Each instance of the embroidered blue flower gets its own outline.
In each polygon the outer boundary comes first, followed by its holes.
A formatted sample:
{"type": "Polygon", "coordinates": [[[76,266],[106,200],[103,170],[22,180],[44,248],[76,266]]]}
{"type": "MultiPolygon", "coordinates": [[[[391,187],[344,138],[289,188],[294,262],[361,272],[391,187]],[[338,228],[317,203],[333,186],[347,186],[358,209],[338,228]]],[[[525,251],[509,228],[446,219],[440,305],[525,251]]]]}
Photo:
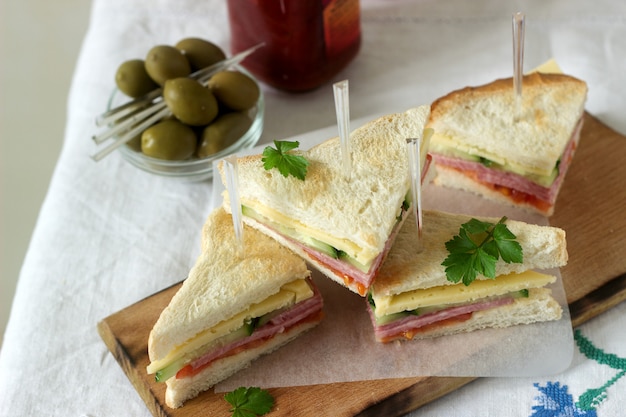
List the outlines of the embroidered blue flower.
{"type": "Polygon", "coordinates": [[[533,414],[529,417],[597,417],[596,407],[608,398],[607,391],[623,377],[626,376],[626,358],[621,358],[613,354],[607,353],[593,345],[590,340],[584,337],[579,329],[574,332],[574,338],[581,353],[600,364],[609,366],[620,371],[600,387],[587,389],[575,404],[572,395],[568,393],[567,385],[561,386],[559,382],[548,382],[544,388],[535,382],[534,386],[540,391],[541,396],[535,398],[540,405],[532,406],[533,414]]]}
{"type": "Polygon", "coordinates": [[[567,385],[561,386],[559,382],[548,382],[544,388],[537,383],[533,385],[540,391],[541,395],[535,398],[539,404],[532,407],[533,412],[530,417],[597,417],[595,409],[587,410],[582,410],[578,408],[574,402],[572,395],[568,393],[568,389],[567,385]]]}

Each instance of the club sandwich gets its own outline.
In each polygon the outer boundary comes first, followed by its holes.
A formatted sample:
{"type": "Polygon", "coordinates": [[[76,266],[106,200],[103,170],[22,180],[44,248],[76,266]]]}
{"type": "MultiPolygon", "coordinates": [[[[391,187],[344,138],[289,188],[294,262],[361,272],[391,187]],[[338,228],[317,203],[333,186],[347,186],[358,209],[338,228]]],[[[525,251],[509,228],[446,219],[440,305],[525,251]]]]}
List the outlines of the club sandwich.
{"type": "MultiPolygon", "coordinates": [[[[300,153],[310,162],[304,180],[289,176],[285,177],[276,169],[265,170],[261,155],[238,158],[239,191],[244,222],[270,236],[294,251],[322,273],[361,296],[365,295],[407,215],[410,205],[410,181],[407,158],[406,138],[422,138],[430,106],[421,106],[407,111],[378,118],[354,130],[350,135],[351,159],[351,172],[346,176],[342,164],[340,138],[333,138],[300,153]]],[[[230,213],[230,200],[225,191],[224,208],[230,213]]],[[[226,185],[223,166],[219,164],[222,180],[226,185]]]]}
{"type": "Polygon", "coordinates": [[[477,330],[487,328],[499,328],[561,319],[562,309],[546,286],[556,281],[556,277],[548,272],[566,264],[568,257],[566,246],[565,232],[560,228],[530,224],[518,221],[508,220],[504,223],[520,245],[523,256],[523,262],[506,262],[499,258],[495,264],[495,280],[479,274],[474,281],[467,284],[449,280],[443,264],[449,254],[446,243],[459,233],[462,225],[473,219],[491,224],[497,224],[500,219],[468,216],[429,210],[423,212],[422,252],[415,254],[418,238],[413,215],[407,220],[397,236],[396,241],[368,295],[368,307],[377,341],[385,343],[397,340],[421,339],[477,330]]]}
{"type": "Polygon", "coordinates": [[[323,303],[319,292],[312,281],[305,262],[286,248],[252,228],[244,227],[244,253],[239,257],[232,218],[220,207],[210,214],[203,228],[202,251],[188,276],[167,307],[163,310],[149,335],[148,350],[150,361],[146,372],[155,375],[156,380],[166,384],[165,402],[174,409],[250,364],[253,360],[280,347],[318,324],[322,318],[323,303]]]}
{"type": "Polygon", "coordinates": [[[435,131],[430,143],[430,151],[436,171],[435,184],[472,192],[496,201],[548,216],[552,215],[558,194],[577,147],[583,122],[584,106],[587,94],[586,82],[561,73],[547,73],[533,72],[523,77],[521,101],[518,107],[512,78],[500,79],[478,87],[468,87],[451,92],[433,102],[427,126],[435,131]]]}

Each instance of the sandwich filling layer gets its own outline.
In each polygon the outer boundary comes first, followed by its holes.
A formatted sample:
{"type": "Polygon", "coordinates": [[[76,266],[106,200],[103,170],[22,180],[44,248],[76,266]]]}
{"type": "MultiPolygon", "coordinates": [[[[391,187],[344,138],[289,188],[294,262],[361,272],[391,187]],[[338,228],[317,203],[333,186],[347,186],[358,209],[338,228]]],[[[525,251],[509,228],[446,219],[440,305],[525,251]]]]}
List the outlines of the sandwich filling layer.
{"type": "Polygon", "coordinates": [[[410,204],[407,197],[400,208],[396,223],[382,251],[374,256],[369,256],[363,261],[355,255],[350,255],[360,250],[355,247],[354,243],[314,233],[294,221],[290,221],[283,216],[263,208],[260,212],[244,204],[242,208],[243,215],[252,219],[263,228],[279,236],[308,255],[309,260],[314,264],[321,265],[324,269],[333,273],[342,280],[346,286],[364,296],[372,282],[378,269],[382,263],[407,215],[410,204]]]}
{"type": "Polygon", "coordinates": [[[260,345],[274,336],[302,323],[321,319],[323,302],[319,291],[308,277],[284,284],[279,292],[258,303],[252,305],[244,311],[207,329],[171,351],[165,357],[150,363],[146,369],[149,374],[155,373],[155,379],[162,382],[172,377],[181,378],[195,375],[214,361],[235,354],[251,347],[260,345]]]}
{"type": "Polygon", "coordinates": [[[375,332],[376,339],[382,342],[387,342],[399,339],[411,339],[418,333],[427,328],[431,331],[434,326],[444,326],[454,322],[468,320],[474,312],[488,310],[512,303],[519,298],[528,298],[530,290],[543,287],[553,282],[557,279],[553,276],[533,271],[527,271],[523,273],[513,273],[490,280],[474,281],[471,285],[467,286],[461,284],[440,286],[415,290],[395,295],[378,297],[370,292],[368,299],[368,309],[375,332]]]}
{"type": "Polygon", "coordinates": [[[464,150],[449,138],[436,134],[430,149],[433,159],[437,165],[456,170],[477,182],[511,199],[516,203],[525,203],[545,211],[554,204],[568,168],[573,158],[580,136],[583,120],[580,118],[561,156],[550,171],[539,171],[504,161],[491,159],[494,156],[476,149],[464,150]]]}

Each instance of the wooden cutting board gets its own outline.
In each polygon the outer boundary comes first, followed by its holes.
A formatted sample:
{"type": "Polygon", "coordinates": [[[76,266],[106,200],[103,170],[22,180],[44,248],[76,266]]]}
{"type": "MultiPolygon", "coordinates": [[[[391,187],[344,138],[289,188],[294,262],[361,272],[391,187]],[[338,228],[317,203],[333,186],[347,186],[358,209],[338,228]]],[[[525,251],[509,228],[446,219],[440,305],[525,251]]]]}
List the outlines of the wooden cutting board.
{"type": "MultiPolygon", "coordinates": [[[[565,229],[568,241],[569,263],[561,271],[574,328],[626,299],[626,216],[622,211],[626,205],[626,138],[586,113],[579,149],[568,173],[550,224],[565,229]]],[[[399,416],[437,399],[476,379],[472,377],[417,377],[407,378],[270,389],[276,402],[270,416],[399,416]]],[[[148,364],[147,347],[148,334],[160,313],[181,285],[177,284],[105,318],[97,325],[100,335],[154,416],[188,417],[205,416],[229,416],[229,405],[220,394],[209,391],[185,403],[184,407],[174,410],[167,407],[164,402],[165,385],[154,382],[153,376],[144,372],[148,364]]]]}

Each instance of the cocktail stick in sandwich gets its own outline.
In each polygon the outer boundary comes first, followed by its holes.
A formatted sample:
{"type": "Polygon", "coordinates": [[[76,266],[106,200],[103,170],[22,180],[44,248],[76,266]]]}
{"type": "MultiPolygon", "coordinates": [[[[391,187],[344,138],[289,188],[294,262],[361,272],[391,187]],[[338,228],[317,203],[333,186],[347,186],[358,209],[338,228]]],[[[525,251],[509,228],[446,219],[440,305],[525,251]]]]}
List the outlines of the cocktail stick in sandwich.
{"type": "MultiPolygon", "coordinates": [[[[304,180],[291,176],[283,176],[278,169],[265,169],[261,154],[238,159],[239,189],[244,222],[274,238],[301,256],[322,273],[353,291],[364,296],[406,216],[410,202],[410,182],[407,158],[406,138],[422,138],[430,106],[422,106],[405,112],[381,117],[358,128],[350,134],[352,168],[349,178],[344,173],[339,138],[333,138],[300,153],[309,163],[304,180]]],[[[226,210],[230,212],[229,199],[225,195],[224,202],[226,210]]],[[[223,167],[219,167],[224,181],[223,167]]]]}
{"type": "Polygon", "coordinates": [[[322,299],[312,281],[305,262],[286,248],[258,231],[246,227],[244,235],[245,256],[238,257],[232,217],[220,208],[211,213],[203,229],[202,252],[185,281],[160,316],[149,335],[148,351],[151,362],[146,372],[156,374],[156,379],[166,383],[166,405],[175,408],[250,364],[255,359],[278,348],[318,324],[322,317],[322,299]]]}
{"type": "Polygon", "coordinates": [[[577,145],[581,129],[587,92],[586,82],[564,74],[548,74],[534,72],[523,77],[522,106],[520,116],[515,112],[515,95],[512,78],[502,79],[477,87],[467,87],[450,93],[434,101],[427,126],[433,128],[435,133],[431,140],[430,150],[436,170],[435,184],[471,191],[488,198],[549,216],[553,213],[556,199],[577,145]]]}
{"type": "Polygon", "coordinates": [[[568,257],[564,230],[555,227],[535,225],[513,220],[473,217],[436,211],[425,211],[422,240],[424,250],[416,256],[414,252],[417,236],[413,217],[408,219],[399,234],[368,295],[368,309],[374,326],[376,339],[381,342],[432,337],[472,331],[489,327],[498,328],[560,319],[562,310],[547,285],[556,281],[556,277],[536,270],[545,270],[566,265],[568,257]],[[491,279],[482,274],[464,274],[479,261],[494,266],[488,274],[496,278],[491,279]],[[477,247],[481,247],[481,252],[473,258],[469,254],[477,247]],[[485,259],[486,253],[495,256],[491,261],[485,259]],[[467,255],[457,255],[460,251],[467,255]]]}

